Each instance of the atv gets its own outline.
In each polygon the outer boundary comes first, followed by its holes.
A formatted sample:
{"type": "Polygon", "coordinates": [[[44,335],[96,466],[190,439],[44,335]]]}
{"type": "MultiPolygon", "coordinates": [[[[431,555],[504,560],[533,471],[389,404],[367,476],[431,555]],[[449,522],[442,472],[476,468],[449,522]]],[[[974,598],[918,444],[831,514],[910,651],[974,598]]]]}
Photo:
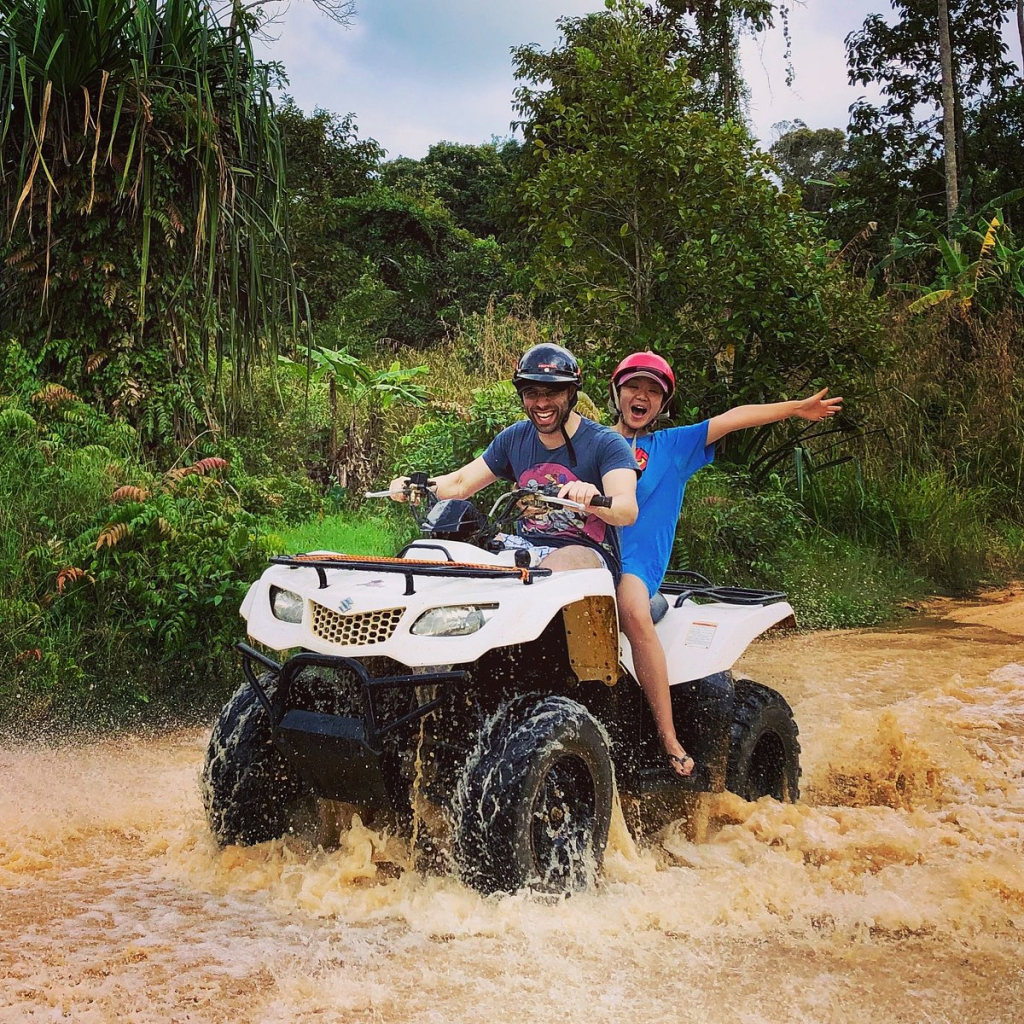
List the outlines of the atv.
{"type": "Polygon", "coordinates": [[[531,563],[531,551],[503,549],[502,534],[527,506],[580,506],[533,487],[512,489],[485,515],[468,501],[434,499],[425,474],[413,474],[406,494],[421,533],[394,557],[363,557],[327,552],[276,556],[240,606],[250,640],[285,657],[280,662],[248,643],[238,643],[245,680],[226,704],[212,732],[203,772],[203,797],[210,828],[220,844],[252,844],[319,827],[356,807],[367,821],[380,814],[453,863],[464,882],[484,893],[532,888],[558,893],[586,887],[598,874],[608,837],[616,788],[625,802],[730,790],[745,799],[797,800],[800,770],[798,732],[791,709],[777,691],[733,676],[731,668],[753,638],[794,618],[783,593],[718,586],[694,572],[673,572],[652,601],[652,614],[667,656],[677,734],[698,765],[689,778],[669,770],[645,699],[635,679],[628,641],[619,634],[613,580],[605,568],[554,572],[531,563]],[[418,808],[425,806],[446,826],[425,840],[418,808]]]}

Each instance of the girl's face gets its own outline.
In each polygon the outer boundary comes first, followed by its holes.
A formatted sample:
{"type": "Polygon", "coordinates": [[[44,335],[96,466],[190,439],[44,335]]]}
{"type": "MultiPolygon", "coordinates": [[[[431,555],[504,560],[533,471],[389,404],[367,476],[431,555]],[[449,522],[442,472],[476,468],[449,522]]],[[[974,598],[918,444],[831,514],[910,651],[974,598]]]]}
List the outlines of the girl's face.
{"type": "Polygon", "coordinates": [[[653,379],[646,377],[637,377],[620,386],[619,391],[620,414],[624,424],[630,431],[635,432],[646,429],[654,422],[664,405],[665,393],[660,385],[653,379]]]}

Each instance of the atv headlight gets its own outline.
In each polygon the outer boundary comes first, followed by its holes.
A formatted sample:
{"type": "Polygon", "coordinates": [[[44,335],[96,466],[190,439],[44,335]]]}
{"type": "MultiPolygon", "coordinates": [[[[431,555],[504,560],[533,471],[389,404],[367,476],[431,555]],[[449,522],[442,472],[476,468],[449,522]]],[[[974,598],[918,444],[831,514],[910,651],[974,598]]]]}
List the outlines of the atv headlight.
{"type": "Polygon", "coordinates": [[[434,608],[423,613],[412,626],[411,632],[416,635],[425,636],[465,636],[476,632],[486,623],[498,606],[494,604],[475,606],[450,606],[434,608]]]}
{"type": "Polygon", "coordinates": [[[300,595],[276,586],[270,586],[270,604],[274,617],[285,622],[297,624],[302,622],[304,600],[300,595]]]}

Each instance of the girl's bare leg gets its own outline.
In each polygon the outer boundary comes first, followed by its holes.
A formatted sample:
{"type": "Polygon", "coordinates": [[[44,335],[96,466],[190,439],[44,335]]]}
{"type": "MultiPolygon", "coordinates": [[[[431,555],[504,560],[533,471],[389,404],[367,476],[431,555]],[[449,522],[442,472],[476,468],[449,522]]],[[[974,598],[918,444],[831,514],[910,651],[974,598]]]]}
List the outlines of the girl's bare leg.
{"type": "Polygon", "coordinates": [[[650,614],[650,599],[645,585],[640,578],[626,573],[621,579],[617,592],[620,621],[631,646],[635,671],[653,714],[661,743],[676,773],[683,776],[691,774],[694,763],[677,739],[673,720],[666,658],[650,614]]]}

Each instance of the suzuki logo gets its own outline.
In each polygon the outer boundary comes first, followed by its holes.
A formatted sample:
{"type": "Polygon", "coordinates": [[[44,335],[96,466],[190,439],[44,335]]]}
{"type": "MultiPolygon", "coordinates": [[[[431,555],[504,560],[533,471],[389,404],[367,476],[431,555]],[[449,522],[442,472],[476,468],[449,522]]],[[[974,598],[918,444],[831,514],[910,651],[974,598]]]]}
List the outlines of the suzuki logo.
{"type": "Polygon", "coordinates": [[[340,603],[338,607],[339,612],[344,613],[348,612],[353,605],[353,599],[349,597],[345,597],[340,603]]]}

